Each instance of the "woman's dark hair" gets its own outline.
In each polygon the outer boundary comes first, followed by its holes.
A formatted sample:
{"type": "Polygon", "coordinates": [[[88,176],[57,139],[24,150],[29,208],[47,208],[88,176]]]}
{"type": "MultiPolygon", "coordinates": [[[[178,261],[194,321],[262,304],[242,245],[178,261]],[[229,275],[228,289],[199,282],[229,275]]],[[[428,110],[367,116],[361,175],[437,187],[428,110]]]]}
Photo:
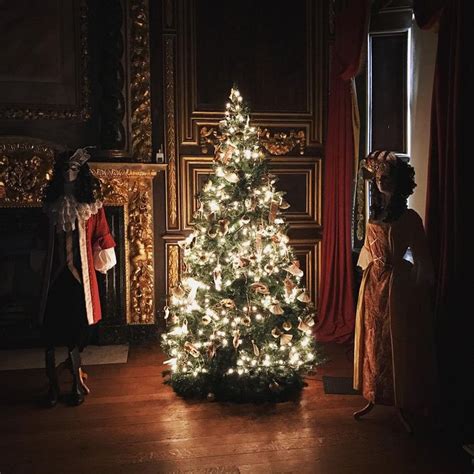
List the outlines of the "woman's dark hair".
{"type": "Polygon", "coordinates": [[[394,181],[395,187],[394,191],[389,203],[385,207],[382,193],[377,188],[375,176],[370,180],[370,219],[379,221],[382,217],[384,222],[389,222],[397,220],[407,208],[407,199],[413,192],[416,185],[414,178],[415,174],[414,168],[406,162],[398,157],[396,157],[396,160],[384,162],[387,167],[389,175],[394,181]]]}
{"type": "MultiPolygon", "coordinates": [[[[74,196],[77,201],[81,203],[92,203],[102,198],[101,193],[101,188],[99,180],[93,176],[87,163],[84,163],[80,168],[77,178],[74,182],[74,196]]],[[[64,192],[64,183],[63,172],[68,163],[68,161],[74,152],[72,151],[66,151],[57,155],[54,165],[52,178],[45,187],[43,191],[43,202],[48,203],[55,202],[64,192]]]]}

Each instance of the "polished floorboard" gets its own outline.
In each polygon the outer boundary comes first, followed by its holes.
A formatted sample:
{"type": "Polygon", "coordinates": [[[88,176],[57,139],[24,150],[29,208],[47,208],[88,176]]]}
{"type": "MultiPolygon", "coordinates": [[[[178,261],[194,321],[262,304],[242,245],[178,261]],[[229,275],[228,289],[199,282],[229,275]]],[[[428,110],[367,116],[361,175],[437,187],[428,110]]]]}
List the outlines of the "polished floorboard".
{"type": "MultiPolygon", "coordinates": [[[[163,381],[162,376],[164,356],[156,346],[131,346],[128,364],[95,365],[87,367],[91,392],[82,406],[72,407],[61,404],[52,409],[40,408],[37,398],[47,389],[43,370],[0,371],[0,473],[48,473],[148,474],[153,473],[273,473],[358,474],[373,473],[462,474],[471,472],[470,461],[461,446],[453,445],[442,432],[421,419],[414,419],[415,433],[411,435],[405,432],[391,407],[377,407],[361,421],[355,421],[351,413],[365,404],[361,395],[325,395],[321,375],[347,376],[351,374],[351,351],[347,346],[326,345],[325,350],[330,360],[311,377],[299,400],[275,404],[239,404],[182,400],[163,381]]],[[[65,392],[69,385],[67,374],[61,374],[65,392]]]]}

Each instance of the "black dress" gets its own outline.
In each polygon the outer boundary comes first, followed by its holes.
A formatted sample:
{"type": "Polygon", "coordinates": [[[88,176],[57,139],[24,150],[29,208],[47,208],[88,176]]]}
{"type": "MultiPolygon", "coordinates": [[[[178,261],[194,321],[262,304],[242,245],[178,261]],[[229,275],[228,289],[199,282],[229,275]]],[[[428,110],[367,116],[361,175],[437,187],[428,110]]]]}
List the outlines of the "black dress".
{"type": "Polygon", "coordinates": [[[75,277],[66,263],[66,232],[55,233],[53,263],[43,323],[43,336],[46,347],[57,346],[67,346],[71,348],[77,345],[81,351],[87,345],[89,334],[89,326],[87,318],[83,285],[76,277],[82,281],[82,274],[79,247],[79,238],[77,229],[72,232],[72,255],[74,267],[77,271],[75,277]]]}

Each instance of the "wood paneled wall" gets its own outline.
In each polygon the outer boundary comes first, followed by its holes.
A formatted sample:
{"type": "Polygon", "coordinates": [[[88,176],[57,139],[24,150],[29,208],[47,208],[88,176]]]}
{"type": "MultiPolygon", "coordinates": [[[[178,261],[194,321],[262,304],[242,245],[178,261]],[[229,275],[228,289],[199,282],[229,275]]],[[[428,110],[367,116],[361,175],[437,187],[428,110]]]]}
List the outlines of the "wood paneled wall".
{"type": "Polygon", "coordinates": [[[205,135],[216,128],[222,116],[231,87],[236,84],[251,108],[251,118],[254,125],[267,130],[270,141],[265,145],[271,158],[272,171],[279,177],[278,188],[286,191],[291,207],[285,214],[290,226],[291,241],[305,271],[307,285],[316,300],[322,230],[322,177],[327,78],[328,1],[296,0],[290,3],[284,2],[243,0],[231,6],[215,0],[163,0],[153,15],[162,27],[156,29],[153,42],[161,35],[161,45],[154,46],[162,58],[161,64],[154,66],[155,75],[152,84],[153,91],[159,88],[163,91],[162,111],[165,119],[162,142],[154,143],[158,149],[163,143],[167,164],[166,231],[163,236],[167,263],[167,291],[178,280],[180,267],[178,242],[191,229],[193,212],[196,208],[196,196],[211,170],[213,147],[206,144],[205,135]],[[283,150],[272,145],[272,140],[278,133],[300,137],[283,150]]]}

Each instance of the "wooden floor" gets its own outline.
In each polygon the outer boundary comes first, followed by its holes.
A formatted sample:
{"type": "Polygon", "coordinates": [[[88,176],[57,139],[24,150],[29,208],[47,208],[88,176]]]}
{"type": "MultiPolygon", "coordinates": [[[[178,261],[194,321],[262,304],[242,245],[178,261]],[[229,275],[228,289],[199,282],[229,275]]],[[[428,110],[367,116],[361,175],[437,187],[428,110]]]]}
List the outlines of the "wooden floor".
{"type": "Polygon", "coordinates": [[[406,435],[391,408],[378,407],[362,421],[355,422],[351,413],[365,404],[361,396],[324,395],[321,375],[351,375],[350,351],[340,346],[326,346],[326,353],[331,359],[307,384],[300,401],[265,405],[230,404],[202,401],[186,402],[176,396],[169,387],[162,384],[163,356],[155,347],[132,347],[128,364],[89,366],[91,392],[83,406],[74,408],[61,405],[49,410],[37,406],[36,397],[46,388],[42,370],[0,372],[1,401],[0,412],[0,474],[21,473],[139,473],[182,472],[211,473],[238,472],[255,473],[286,472],[327,474],[404,473],[461,474],[470,472],[470,461],[459,446],[453,446],[442,436],[418,421],[416,435],[406,435]]]}

